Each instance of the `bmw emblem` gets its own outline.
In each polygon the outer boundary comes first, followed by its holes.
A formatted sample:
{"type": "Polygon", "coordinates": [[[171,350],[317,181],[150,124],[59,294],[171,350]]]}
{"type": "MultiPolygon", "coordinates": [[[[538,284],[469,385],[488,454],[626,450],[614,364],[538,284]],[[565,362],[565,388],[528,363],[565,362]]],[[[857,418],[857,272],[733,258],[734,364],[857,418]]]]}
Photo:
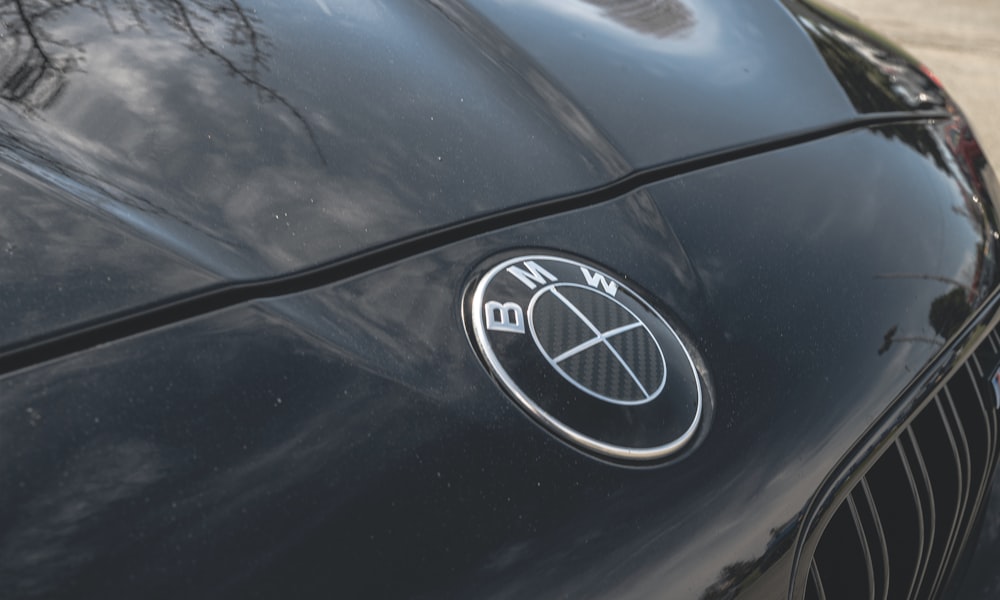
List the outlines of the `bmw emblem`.
{"type": "Polygon", "coordinates": [[[494,377],[522,408],[556,434],[585,449],[611,458],[629,460],[656,460],[677,452],[695,436],[702,413],[702,387],[694,362],[677,333],[649,302],[605,269],[591,263],[561,255],[533,254],[509,258],[491,266],[472,288],[466,306],[474,343],[494,377]]]}

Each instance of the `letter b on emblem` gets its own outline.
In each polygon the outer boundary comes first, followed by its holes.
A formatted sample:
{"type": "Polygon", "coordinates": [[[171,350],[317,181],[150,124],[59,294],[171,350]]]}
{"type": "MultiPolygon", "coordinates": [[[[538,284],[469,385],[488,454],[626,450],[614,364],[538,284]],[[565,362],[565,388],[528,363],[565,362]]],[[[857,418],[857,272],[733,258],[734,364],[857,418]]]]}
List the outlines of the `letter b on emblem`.
{"type": "Polygon", "coordinates": [[[525,332],[524,316],[522,308],[516,302],[510,302],[502,303],[495,301],[489,301],[484,304],[485,318],[485,322],[487,330],[502,331],[524,334],[525,332]]]}

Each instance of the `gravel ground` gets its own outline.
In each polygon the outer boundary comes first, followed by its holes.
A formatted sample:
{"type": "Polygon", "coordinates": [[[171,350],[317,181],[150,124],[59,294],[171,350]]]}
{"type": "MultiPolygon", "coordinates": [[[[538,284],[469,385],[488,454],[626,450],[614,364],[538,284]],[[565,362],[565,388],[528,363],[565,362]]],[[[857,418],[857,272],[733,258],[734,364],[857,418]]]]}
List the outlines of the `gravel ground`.
{"type": "Polygon", "coordinates": [[[988,157],[995,168],[1000,167],[1000,0],[827,0],[828,4],[843,10],[896,42],[929,67],[935,73],[967,115],[988,157]]]}

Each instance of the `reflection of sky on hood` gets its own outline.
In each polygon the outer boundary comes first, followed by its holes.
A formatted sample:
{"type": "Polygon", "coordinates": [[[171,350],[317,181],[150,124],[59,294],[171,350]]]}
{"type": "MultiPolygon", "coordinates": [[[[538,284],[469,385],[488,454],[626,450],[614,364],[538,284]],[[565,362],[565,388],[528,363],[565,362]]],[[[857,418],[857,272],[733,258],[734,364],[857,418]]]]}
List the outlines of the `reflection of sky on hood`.
{"type": "MultiPolygon", "coordinates": [[[[193,229],[196,236],[225,240],[220,253],[205,252],[210,267],[231,276],[252,277],[305,266],[466,216],[590,186],[607,179],[594,161],[550,121],[543,106],[523,96],[531,90],[495,71],[447,23],[426,7],[398,4],[394,9],[372,8],[380,17],[372,22],[366,13],[331,1],[326,7],[336,15],[347,11],[353,19],[318,18],[266,3],[253,7],[260,52],[232,40],[226,14],[211,15],[187,6],[197,17],[191,30],[168,21],[170,10],[148,8],[141,28],[123,8],[108,6],[118,32],[113,34],[99,12],[73,8],[37,25],[83,48],[79,69],[69,71],[63,96],[30,119],[29,126],[50,139],[49,152],[119,192],[119,201],[141,212],[146,201],[160,211],[147,234],[162,233],[158,242],[183,253],[170,229],[193,229]],[[238,247],[240,259],[227,256],[238,247]]],[[[320,10],[315,3],[305,3],[306,13],[320,10]]]]}
{"type": "Polygon", "coordinates": [[[0,196],[6,200],[0,214],[0,313],[0,347],[136,304],[150,303],[186,290],[211,284],[214,278],[203,270],[160,251],[108,218],[97,218],[71,196],[60,193],[55,186],[45,185],[20,170],[0,165],[0,196]]]}
{"type": "Polygon", "coordinates": [[[636,1],[610,7],[601,2],[545,4],[531,8],[546,18],[518,19],[505,6],[484,2],[478,7],[487,17],[445,6],[301,1],[295,8],[263,1],[232,5],[253,16],[244,24],[230,10],[211,13],[192,4],[136,4],[143,25],[121,5],[101,3],[105,12],[77,7],[57,11],[33,24],[50,38],[67,41],[52,53],[78,53],[78,67],[67,69],[65,88],[54,102],[33,112],[24,125],[48,154],[108,188],[129,210],[156,214],[143,232],[167,248],[199,257],[208,268],[231,277],[254,277],[306,266],[472,215],[593,186],[638,165],[648,165],[775,134],[773,119],[746,110],[780,110],[789,130],[813,125],[820,109],[824,121],[845,116],[843,98],[821,86],[800,86],[819,72],[811,62],[773,55],[763,31],[788,19],[777,7],[747,13],[734,3],[732,13],[679,2],[661,6],[636,1]],[[782,82],[800,87],[798,94],[775,93],[782,82]],[[752,102],[755,93],[767,88],[768,102],[752,102]],[[574,26],[553,26],[554,15],[574,26]],[[816,90],[817,98],[801,97],[802,90],[816,90]],[[711,128],[705,119],[723,119],[711,128]]]}
{"type": "Polygon", "coordinates": [[[37,597],[60,592],[60,582],[51,577],[51,572],[72,573],[91,562],[100,560],[106,548],[93,547],[82,541],[93,534],[87,526],[93,521],[107,518],[109,509],[119,503],[134,501],[167,475],[166,462],[155,446],[139,440],[124,440],[120,442],[89,444],[69,458],[62,475],[50,483],[45,491],[35,497],[36,503],[20,514],[14,526],[6,532],[0,545],[0,575],[6,573],[10,587],[0,586],[18,597],[37,597]]]}
{"type": "MultiPolygon", "coordinates": [[[[696,46],[709,50],[717,42],[718,26],[713,13],[685,0],[627,0],[623,1],[607,0],[548,0],[539,2],[534,0],[514,0],[506,3],[515,6],[519,12],[547,13],[558,15],[574,25],[586,24],[588,28],[599,29],[608,35],[618,35],[620,43],[627,45],[643,45],[645,50],[669,53],[685,47],[690,54],[696,46]],[[692,43],[690,39],[679,40],[676,45],[670,44],[670,37],[700,38],[692,43]]],[[[485,3],[481,3],[486,11],[485,3]]]]}
{"type": "MultiPolygon", "coordinates": [[[[600,1],[533,4],[530,19],[503,3],[479,2],[474,9],[462,5],[301,0],[292,11],[286,3],[155,3],[139,0],[133,3],[97,2],[100,10],[70,4],[30,21],[44,48],[63,70],[50,70],[38,93],[0,104],[6,120],[3,133],[37,174],[49,169],[73,201],[187,262],[226,279],[255,279],[312,266],[432,228],[536,200],[593,187],[632,169],[839,119],[851,114],[840,87],[821,69],[822,58],[799,31],[784,41],[802,51],[781,50],[764,32],[785,31],[791,18],[775,5],[749,9],[736,1],[724,9],[676,1],[660,5],[637,0],[613,5],[600,1]]],[[[9,49],[0,78],[18,70],[26,37],[15,18],[0,46],[9,49]]],[[[66,315],[65,323],[156,299],[107,297],[102,308],[66,315]]],[[[111,257],[85,265],[95,272],[116,270],[111,257]]],[[[181,285],[164,292],[187,293],[198,285],[181,285]]]]}
{"type": "Polygon", "coordinates": [[[632,0],[615,5],[598,0],[555,0],[543,2],[481,0],[471,3],[518,43],[546,71],[554,74],[569,97],[586,99],[585,109],[631,166],[649,166],[668,160],[690,156],[855,116],[839,82],[829,76],[821,57],[779,4],[723,0],[711,3],[677,0],[661,3],[632,0]],[[645,10],[658,15],[663,6],[677,8],[640,26],[631,18],[645,10]]]}
{"type": "MultiPolygon", "coordinates": [[[[490,57],[492,38],[470,41],[437,12],[424,6],[326,2],[331,18],[314,2],[302,2],[302,12],[267,2],[255,3],[249,25],[257,37],[257,52],[246,44],[248,30],[229,12],[210,14],[190,3],[152,4],[135,2],[142,23],[123,5],[101,2],[104,12],[69,4],[31,22],[51,58],[72,57],[61,72],[50,70],[37,94],[63,86],[61,93],[0,104],[6,120],[3,130],[14,164],[62,190],[52,194],[52,206],[74,203],[75,227],[141,238],[169,252],[159,256],[154,248],[72,254],[57,263],[52,253],[66,231],[17,241],[23,257],[33,256],[36,263],[26,270],[47,276],[40,286],[79,288],[78,303],[39,304],[37,313],[53,315],[51,324],[6,301],[7,314],[22,327],[5,329],[11,340],[192,291],[212,281],[188,275],[173,263],[190,263],[226,279],[255,279],[307,267],[474,215],[593,186],[625,171],[621,163],[609,162],[599,132],[568,99],[500,64],[519,57],[490,57]],[[118,283],[101,296],[68,274],[75,271],[118,283]],[[182,8],[191,19],[189,28],[180,17],[182,8]]],[[[21,29],[9,28],[2,46],[11,49],[28,39],[21,29]]],[[[15,70],[24,55],[10,50],[0,76],[15,70]]]]}

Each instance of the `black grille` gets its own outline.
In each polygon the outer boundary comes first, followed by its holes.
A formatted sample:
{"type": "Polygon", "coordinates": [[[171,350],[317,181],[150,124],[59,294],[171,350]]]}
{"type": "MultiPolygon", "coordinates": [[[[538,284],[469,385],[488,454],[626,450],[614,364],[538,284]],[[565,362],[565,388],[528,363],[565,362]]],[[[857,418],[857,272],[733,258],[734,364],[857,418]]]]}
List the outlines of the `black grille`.
{"type": "Polygon", "coordinates": [[[997,456],[998,421],[996,399],[989,379],[1000,360],[1000,338],[994,330],[936,394],[879,449],[880,454],[854,483],[842,500],[830,509],[830,516],[811,556],[805,556],[808,573],[805,594],[806,600],[874,599],[927,599],[939,597],[981,511],[997,456]]]}

